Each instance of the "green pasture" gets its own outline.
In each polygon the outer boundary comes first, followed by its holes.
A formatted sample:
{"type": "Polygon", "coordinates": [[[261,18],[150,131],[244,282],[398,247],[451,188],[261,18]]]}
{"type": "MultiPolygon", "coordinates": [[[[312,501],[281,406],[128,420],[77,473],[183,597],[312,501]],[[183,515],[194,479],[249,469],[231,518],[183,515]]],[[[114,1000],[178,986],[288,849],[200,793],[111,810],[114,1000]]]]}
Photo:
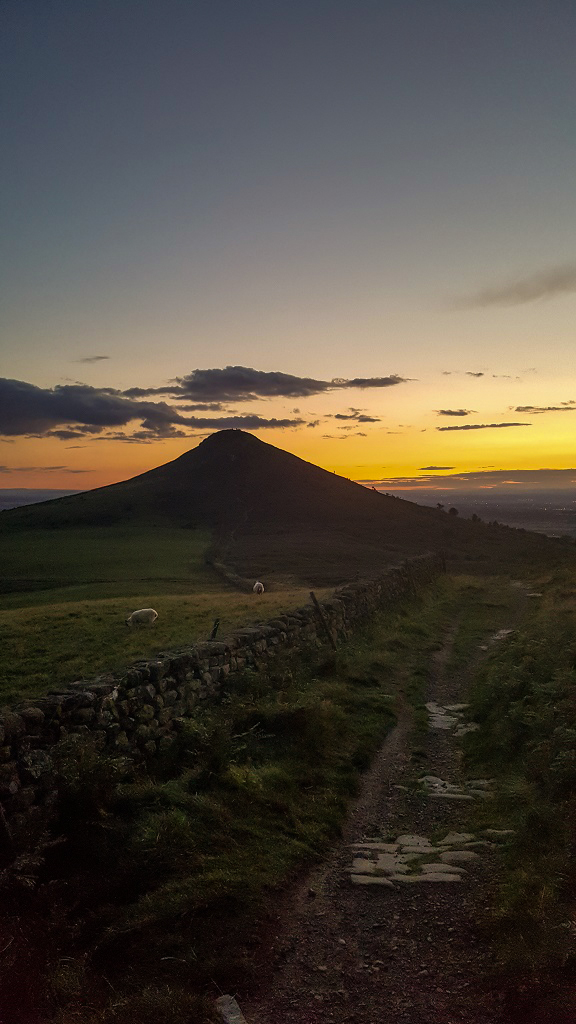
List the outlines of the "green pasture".
{"type": "MultiPolygon", "coordinates": [[[[265,620],[287,609],[301,606],[309,601],[309,592],[303,589],[286,589],[258,597],[225,589],[179,595],[138,590],[130,596],[66,602],[0,611],[0,703],[10,703],[39,695],[81,678],[108,671],[118,671],[137,660],[156,656],[160,652],[208,639],[215,618],[220,618],[219,637],[240,626],[256,620],[265,620]],[[153,606],[160,617],[153,626],[125,626],[125,617],[136,608],[153,606]]],[[[329,592],[318,591],[319,598],[329,592]]]]}
{"type": "Polygon", "coordinates": [[[32,530],[19,533],[0,533],[0,608],[127,595],[138,593],[176,593],[190,589],[208,589],[217,582],[203,557],[210,542],[209,532],[174,528],[118,526],[54,530],[32,530]]]}
{"type": "Polygon", "coordinates": [[[211,537],[208,532],[175,528],[116,526],[59,530],[36,530],[0,535],[0,703],[9,703],[38,696],[75,680],[108,671],[118,671],[137,660],[208,638],[215,618],[220,618],[219,636],[251,621],[270,618],[281,611],[303,605],[310,599],[307,589],[285,589],[259,597],[234,591],[217,577],[204,560],[211,537]],[[124,620],[132,610],[143,607],[154,607],[160,615],[153,627],[127,627],[124,620]]]}

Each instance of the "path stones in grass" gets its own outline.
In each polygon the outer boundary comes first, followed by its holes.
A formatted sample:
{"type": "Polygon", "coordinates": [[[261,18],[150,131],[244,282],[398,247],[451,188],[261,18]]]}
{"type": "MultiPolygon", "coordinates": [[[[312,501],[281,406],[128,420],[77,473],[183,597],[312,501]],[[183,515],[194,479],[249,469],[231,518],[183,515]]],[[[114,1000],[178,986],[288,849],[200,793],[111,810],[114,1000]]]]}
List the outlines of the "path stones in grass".
{"type": "Polygon", "coordinates": [[[375,872],[376,865],[373,861],[363,857],[358,857],[353,860],[351,871],[352,873],[365,874],[371,874],[375,872]]]}
{"type": "Polygon", "coordinates": [[[460,737],[468,733],[479,729],[479,725],[475,723],[468,723],[463,720],[463,712],[468,708],[468,704],[460,704],[440,705],[435,702],[429,702],[425,705],[429,715],[429,728],[446,731],[454,729],[454,736],[460,737]]]}
{"type": "Polygon", "coordinates": [[[442,846],[451,846],[464,844],[474,840],[474,834],[461,832],[462,833],[454,832],[450,832],[444,839],[440,840],[439,845],[442,846]]]}
{"type": "MultiPolygon", "coordinates": [[[[356,885],[383,885],[387,887],[394,887],[399,883],[413,884],[418,883],[461,881],[463,869],[456,866],[444,864],[442,854],[447,852],[447,844],[433,845],[427,837],[417,834],[403,834],[398,836],[394,843],[380,843],[373,841],[351,844],[354,855],[352,865],[349,870],[351,882],[356,885]]],[[[453,833],[462,846],[461,837],[471,835],[467,833],[453,833]]]]}
{"type": "MultiPolygon", "coordinates": [[[[516,833],[511,829],[483,829],[480,837],[475,833],[450,831],[434,845],[427,836],[416,834],[401,834],[392,842],[380,842],[372,840],[351,844],[354,857],[349,873],[351,882],[356,885],[378,885],[396,889],[403,884],[458,882],[463,880],[467,868],[472,867],[481,861],[481,852],[495,848],[494,840],[505,841],[516,833]]],[[[488,784],[490,780],[482,780],[488,784]]]]}
{"type": "Polygon", "coordinates": [[[453,866],[457,865],[470,863],[480,860],[480,856],[478,853],[471,850],[463,850],[459,851],[447,851],[440,854],[440,860],[445,864],[453,866]]]}
{"type": "Polygon", "coordinates": [[[418,782],[430,798],[451,800],[470,801],[476,799],[488,799],[491,795],[488,780],[475,780],[458,785],[431,775],[419,777],[418,782]]]}
{"type": "Polygon", "coordinates": [[[224,995],[216,999],[215,1004],[217,1019],[225,1024],[246,1024],[245,1019],[235,998],[228,995],[224,995]]]}
{"type": "Polygon", "coordinates": [[[397,837],[396,844],[403,847],[407,846],[412,847],[431,847],[430,841],[425,837],[415,834],[405,834],[397,837]]]}
{"type": "Polygon", "coordinates": [[[457,724],[457,718],[448,714],[446,708],[434,702],[429,702],[425,705],[430,717],[430,728],[435,729],[448,730],[457,724]]]}
{"type": "Polygon", "coordinates": [[[478,731],[480,727],[477,723],[465,723],[458,726],[455,731],[455,736],[459,738],[472,732],[478,731]]]}

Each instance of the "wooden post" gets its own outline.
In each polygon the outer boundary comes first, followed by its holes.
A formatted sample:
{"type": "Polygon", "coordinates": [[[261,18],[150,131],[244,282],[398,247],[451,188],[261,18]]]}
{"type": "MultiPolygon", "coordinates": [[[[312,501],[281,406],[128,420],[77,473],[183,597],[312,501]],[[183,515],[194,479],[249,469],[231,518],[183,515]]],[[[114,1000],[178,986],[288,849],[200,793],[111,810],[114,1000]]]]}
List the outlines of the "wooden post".
{"type": "Polygon", "coordinates": [[[310,596],[313,602],[327,637],[333,649],[336,650],[337,646],[330,630],[323,611],[319,604],[314,592],[310,592],[310,596]]]}
{"type": "Polygon", "coordinates": [[[218,631],[220,620],[221,619],[217,618],[214,621],[210,637],[210,640],[214,640],[218,631]]]}

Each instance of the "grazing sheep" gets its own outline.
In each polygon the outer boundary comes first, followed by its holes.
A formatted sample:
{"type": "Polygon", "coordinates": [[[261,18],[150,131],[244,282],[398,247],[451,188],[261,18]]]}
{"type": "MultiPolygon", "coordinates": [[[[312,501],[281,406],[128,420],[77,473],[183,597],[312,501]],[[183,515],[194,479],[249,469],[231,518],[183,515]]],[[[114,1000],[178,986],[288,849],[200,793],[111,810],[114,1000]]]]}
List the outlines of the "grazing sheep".
{"type": "Polygon", "coordinates": [[[158,617],[158,613],[152,608],[146,608],[137,610],[131,613],[126,620],[126,625],[131,626],[135,624],[145,624],[152,625],[158,617]]]}
{"type": "Polygon", "coordinates": [[[259,595],[263,594],[265,589],[263,584],[259,581],[256,581],[253,587],[253,593],[259,595]]]}

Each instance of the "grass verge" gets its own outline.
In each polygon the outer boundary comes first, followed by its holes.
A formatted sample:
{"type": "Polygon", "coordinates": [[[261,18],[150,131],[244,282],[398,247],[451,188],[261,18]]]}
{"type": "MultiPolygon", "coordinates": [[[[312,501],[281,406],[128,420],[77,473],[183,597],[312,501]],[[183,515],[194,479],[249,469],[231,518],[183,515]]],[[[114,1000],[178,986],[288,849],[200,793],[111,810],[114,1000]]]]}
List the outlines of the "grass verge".
{"type": "Polygon", "coordinates": [[[540,582],[541,597],[535,599],[521,626],[494,649],[479,674],[471,696],[471,713],[482,728],[467,738],[467,763],[471,774],[486,774],[496,778],[498,798],[486,813],[490,815],[489,824],[516,830],[504,853],[502,878],[486,917],[486,927],[498,953],[500,967],[511,984],[531,987],[548,984],[549,978],[576,972],[575,935],[576,857],[576,589],[571,572],[559,570],[540,582]]]}

